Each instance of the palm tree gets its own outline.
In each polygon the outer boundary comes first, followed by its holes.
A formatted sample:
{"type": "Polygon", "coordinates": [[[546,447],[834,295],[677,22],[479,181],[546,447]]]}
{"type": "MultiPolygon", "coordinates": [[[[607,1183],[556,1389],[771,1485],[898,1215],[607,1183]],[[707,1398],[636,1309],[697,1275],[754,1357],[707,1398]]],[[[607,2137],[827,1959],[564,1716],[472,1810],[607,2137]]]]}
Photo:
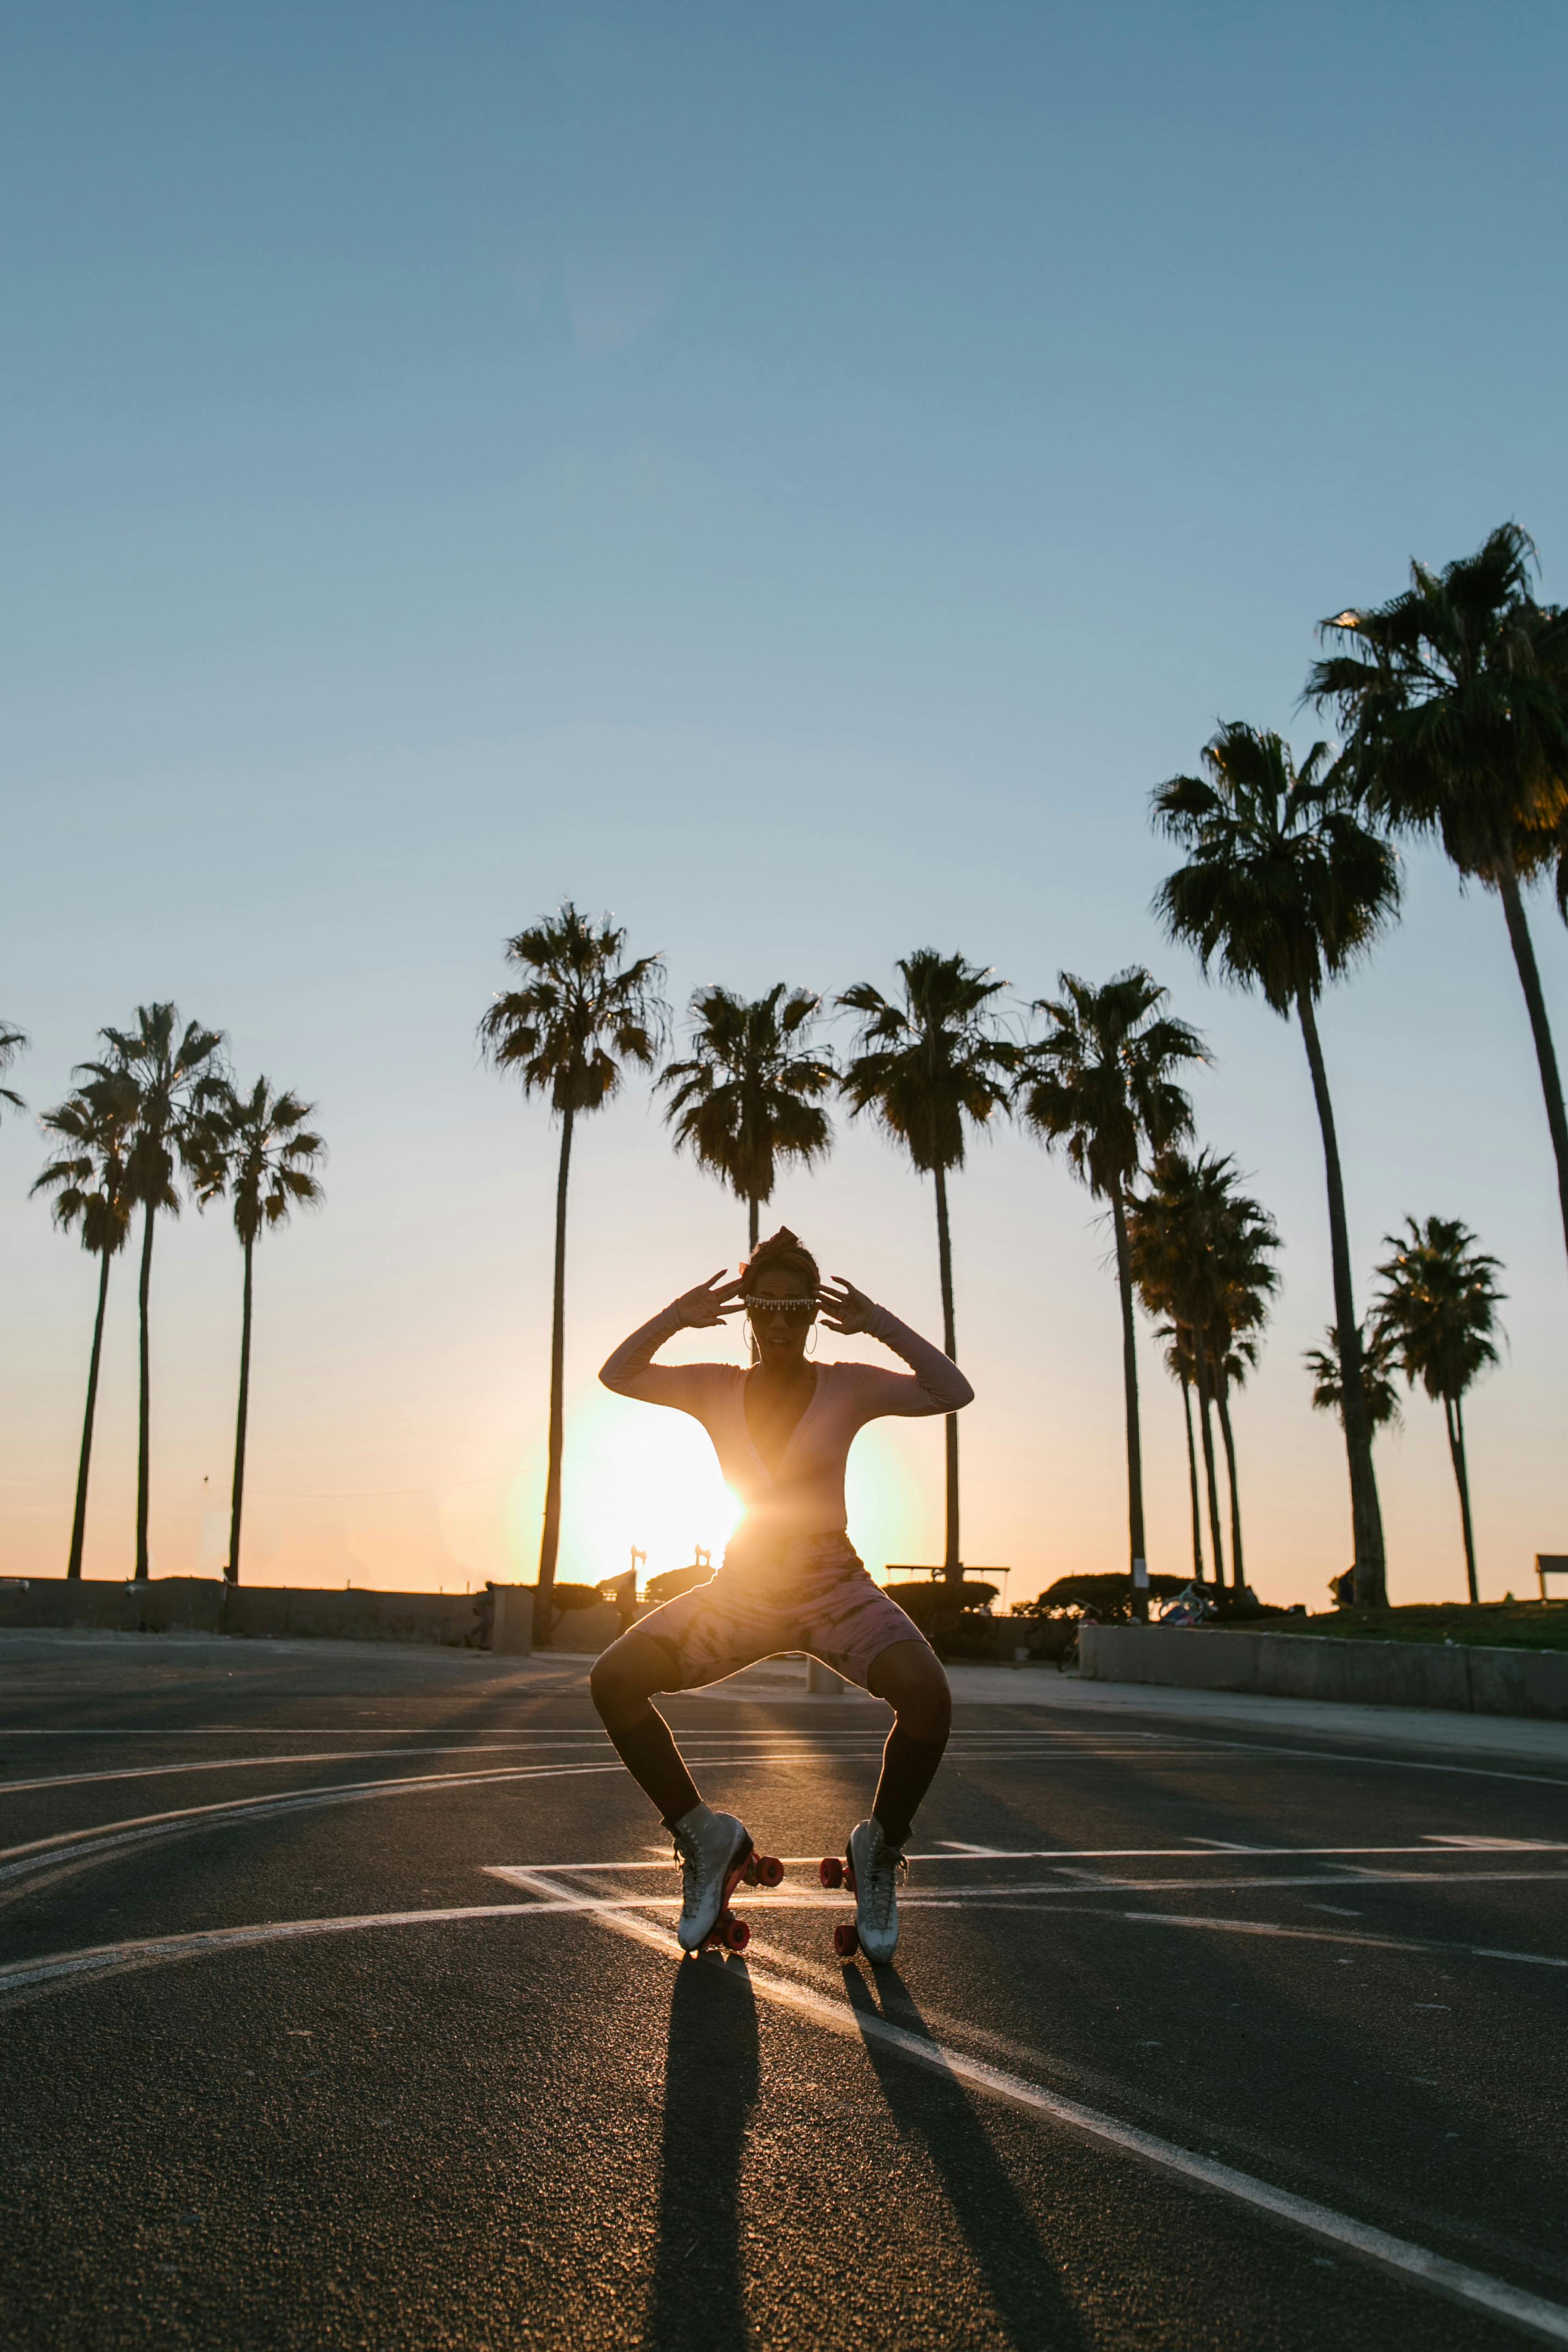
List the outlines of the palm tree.
{"type": "Polygon", "coordinates": [[[499,993],[479,1024],[481,1049],[498,1070],[517,1072],[526,1095],[545,1094],[562,1125],[556,1197],[547,1481],[535,1602],[535,1639],[548,1641],[560,1531],[563,1397],[564,1302],[568,1180],[575,1118],[603,1108],[620,1088],[626,1061],[652,1068],[664,1034],[663,961],[658,954],[625,961],[626,931],[606,916],[595,924],[570,902],[507,941],[505,955],[525,976],[521,986],[499,993]]]}
{"type": "MultiPolygon", "coordinates": [[[[1205,1570],[1191,1393],[1195,1381],[1195,1367],[1179,1326],[1168,1323],[1158,1329],[1155,1336],[1165,1342],[1164,1360],[1168,1370],[1179,1384],[1183,1400],[1189,1485],[1193,1570],[1195,1581],[1205,1581],[1205,1570]]],[[[1215,1581],[1224,1581],[1217,1565],[1215,1581]]]]}
{"type": "Polygon", "coordinates": [[[772,1198],[780,1159],[808,1165],[830,1149],[831,1126],[818,1101],[837,1075],[830,1056],[804,1050],[821,1000],[810,992],[779,982],[765,996],[751,1002],[718,985],[698,992],[691,1000],[691,1059],[668,1063],[658,1082],[672,1094],[666,1119],[675,1128],[677,1147],[689,1146],[700,1165],[720,1178],[748,1208],[749,1250],[758,1245],[761,1206],[772,1198]]]}
{"type": "Polygon", "coordinates": [[[322,1139],[304,1127],[315,1108],[287,1092],[276,1093],[263,1076],[245,1097],[227,1087],[211,1108],[202,1140],[195,1191],[203,1205],[226,1193],[244,1258],[242,1324],[230,1536],[225,1580],[236,1585],[239,1580],[252,1329],[254,1248],[262,1233],[284,1225],[294,1207],[318,1204],[323,1193],[314,1168],[326,1153],[322,1139]]]}
{"type": "MultiPolygon", "coordinates": [[[[1148,1312],[1170,1317],[1178,1369],[1197,1388],[1216,1581],[1225,1582],[1211,1412],[1218,1417],[1226,1457],[1229,1503],[1232,1585],[1238,1590],[1246,1583],[1236,1449],[1228,1397],[1257,1361],[1258,1338],[1279,1279],[1271,1259],[1280,1244],[1276,1225],[1259,1203],[1238,1191],[1234,1160],[1205,1151],[1194,1160],[1172,1149],[1157,1157],[1149,1193],[1128,1202],[1131,1276],[1148,1312]]],[[[1189,1457],[1196,1487],[1188,1410],[1189,1457]]]]}
{"type": "Polygon", "coordinates": [[[41,1117],[40,1125],[64,1147],[34,1181],[31,1192],[52,1192],[51,1216],[62,1232],[79,1228],[83,1248],[100,1257],[100,1274],[67,1577],[81,1578],[89,1471],[110,1264],[129,1237],[132,1206],[127,1184],[127,1155],[136,1111],[134,1092],[124,1079],[116,1078],[89,1086],[41,1117]]]}
{"type": "Polygon", "coordinates": [[[205,1120],[223,1088],[222,1034],[189,1022],[177,1037],[178,1013],[173,1003],[137,1007],[137,1027],[125,1031],[106,1027],[99,1033],[108,1050],[105,1059],[82,1064],[75,1074],[84,1089],[122,1082],[133,1092],[134,1110],[126,1160],[126,1197],[143,1210],[143,1228],[139,1282],[139,1431],[135,1579],[145,1581],[150,1573],[148,1538],[150,1498],[150,1292],[155,1219],[160,1211],[177,1215],[181,1203],[175,1180],[177,1169],[195,1170],[203,1151],[205,1120]]]}
{"type": "MultiPolygon", "coordinates": [[[[926,947],[898,961],[900,994],[890,1000],[868,982],[855,984],[837,999],[838,1005],[861,1016],[856,1054],[840,1078],[854,1117],[868,1109],[888,1135],[905,1149],[917,1171],[933,1177],[945,1350],[952,1358],[956,1351],[947,1177],[964,1163],[967,1127],[984,1128],[1008,1099],[1008,1088],[1018,1065],[1018,1049],[995,1032],[992,1002],[1007,985],[958,953],[946,955],[926,947]]],[[[962,1583],[957,1420],[952,1413],[945,1420],[945,1527],[942,1577],[954,1596],[962,1583]]]]}
{"type": "Polygon", "coordinates": [[[1364,1401],[1356,1371],[1361,1328],[1355,1313],[1342,1167],[1315,1009],[1326,980],[1342,975],[1371,943],[1399,904],[1398,867],[1388,844],[1359,821],[1321,743],[1299,768],[1280,736],[1233,721],[1221,729],[1203,751],[1204,777],[1178,776],[1157,789],[1153,798],[1158,826],[1189,852],[1189,862],[1162,884],[1154,904],[1172,937],[1184,940],[1235,985],[1259,987],[1268,1003],[1284,1018],[1294,1009],[1301,1027],[1322,1137],[1327,1186],[1336,1327],[1352,1376],[1344,1419],[1359,1602],[1382,1602],[1385,1587],[1384,1544],[1364,1401]]]}
{"type": "Polygon", "coordinates": [[[1469,1601],[1479,1603],[1462,1409],[1464,1394],[1482,1371],[1497,1362],[1498,1305],[1504,1296],[1495,1283],[1500,1262],[1475,1248],[1476,1236],[1459,1221],[1433,1216],[1424,1223],[1409,1217],[1404,1234],[1385,1235],[1385,1245],[1394,1254],[1377,1270],[1385,1286],[1373,1308],[1378,1327],[1411,1387],[1418,1378],[1429,1395],[1442,1402],[1452,1464],[1458,1493],[1469,1601]]]}
{"type": "Polygon", "coordinates": [[[1306,693],[1320,706],[1331,706],[1351,730],[1344,761],[1371,809],[1383,820],[1414,834],[1436,834],[1458,869],[1500,895],[1531,1028],[1556,1165],[1564,1238],[1568,1244],[1568,1114],[1522,894],[1523,886],[1560,854],[1568,814],[1568,613],[1534,604],[1528,590],[1536,551],[1527,533],[1510,522],[1493,531],[1477,552],[1435,572],[1413,562],[1410,588],[1381,607],[1344,611],[1321,626],[1323,639],[1347,639],[1357,650],[1335,653],[1313,665],[1306,693]]]}
{"type": "MultiPolygon", "coordinates": [[[[1394,1373],[1397,1359],[1394,1341],[1372,1317],[1359,1329],[1359,1356],[1363,1407],[1369,1431],[1399,1424],[1401,1413],[1394,1373]]],[[[1313,1381],[1312,1405],[1315,1410],[1335,1412],[1344,1423],[1344,1381],[1338,1335],[1334,1326],[1328,1326],[1323,1348],[1305,1350],[1303,1360],[1313,1381]]]]}
{"type": "Polygon", "coordinates": [[[1132,1283],[1127,1226],[1128,1192],[1147,1153],[1157,1153],[1193,1129],[1192,1101],[1171,1075],[1178,1066],[1205,1059],[1204,1041],[1189,1024],[1160,1013],[1169,994],[1144,968],[1133,966],[1098,987],[1066,971],[1058,974],[1059,997],[1037,1002],[1032,1009],[1047,1016],[1047,1034],[1029,1047],[1015,1095],[1019,1114],[1050,1148],[1061,1147],[1074,1173],[1110,1209],[1121,1316],[1131,1575],[1136,1609],[1147,1614],[1147,1571],[1132,1283]]]}
{"type": "MultiPolygon", "coordinates": [[[[0,1074],[6,1072],[19,1055],[26,1049],[29,1041],[26,1033],[7,1021],[0,1020],[0,1074]]],[[[0,1086],[0,1101],[16,1111],[26,1108],[23,1097],[8,1087],[0,1086]]]]}

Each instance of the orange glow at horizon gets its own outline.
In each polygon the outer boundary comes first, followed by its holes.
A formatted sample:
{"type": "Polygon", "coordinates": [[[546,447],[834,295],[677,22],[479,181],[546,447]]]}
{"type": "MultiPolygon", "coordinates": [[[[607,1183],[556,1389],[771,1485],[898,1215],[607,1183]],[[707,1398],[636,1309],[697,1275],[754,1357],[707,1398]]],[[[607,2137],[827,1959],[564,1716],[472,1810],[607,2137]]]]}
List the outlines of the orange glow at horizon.
{"type": "MultiPolygon", "coordinates": [[[[568,1414],[563,1459],[563,1517],[559,1574],[563,1580],[594,1584],[629,1567],[632,1547],[647,1553],[644,1580],[692,1562],[695,1546],[709,1552],[716,1568],[743,1507],[721,1477],[710,1441],[698,1422],[681,1412],[655,1410],[598,1392],[585,1395],[568,1414]]],[[[850,1540],[878,1574],[889,1559],[918,1559],[930,1513],[880,1430],[863,1432],[851,1454],[846,1484],[850,1540]]],[[[509,1514],[509,1549],[532,1576],[542,1495],[542,1475],[518,1480],[509,1514]]]]}

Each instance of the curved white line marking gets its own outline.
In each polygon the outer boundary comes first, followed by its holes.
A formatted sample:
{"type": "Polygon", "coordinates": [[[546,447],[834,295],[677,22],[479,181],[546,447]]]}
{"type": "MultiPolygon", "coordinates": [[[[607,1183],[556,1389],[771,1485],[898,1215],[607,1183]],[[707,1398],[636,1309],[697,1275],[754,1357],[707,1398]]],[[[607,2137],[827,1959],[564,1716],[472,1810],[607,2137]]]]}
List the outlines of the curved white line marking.
{"type": "MultiPolygon", "coordinates": [[[[677,1911],[680,1898],[674,1893],[599,1897],[573,1892],[511,1904],[429,1907],[361,1915],[334,1915],[130,1939],[0,1965],[0,2005],[9,1995],[133,1968],[167,1964],[277,1942],[366,1930],[549,1915],[677,1911]]],[[[1442,1953],[1568,1969],[1568,1958],[1420,1939],[1376,1937],[1357,1931],[1325,1931],[1282,1925],[1133,1911],[1079,1902],[1050,1906],[1056,1910],[1142,1925],[1308,1939],[1382,1949],[1442,1953]]],[[[843,1909],[845,1896],[824,1890],[754,1890],[746,1892],[747,1911],[843,1909]]],[[[905,1911],[953,1907],[950,1897],[912,1895],[902,1899],[905,1911]]],[[[490,1874],[514,1884],[539,1885],[542,1874],[522,1868],[493,1870],[490,1874]]],[[[975,1907],[1004,1910],[1009,1905],[991,1898],[975,1907]]],[[[659,1948],[671,1950],[667,1936],[659,1937],[659,1948]]]]}
{"type": "MultiPolygon", "coordinates": [[[[533,1745],[515,1739],[483,1743],[452,1743],[416,1748],[376,1748],[353,1751],[317,1751],[287,1755],[195,1759],[168,1764],[13,1780],[0,1780],[0,1799],[21,1793],[74,1786],[198,1773],[266,1768],[295,1769],[306,1765],[465,1754],[530,1753],[533,1745]]],[[[574,1744],[561,1741],[536,1743],[541,1746],[574,1744]]]]}
{"type": "Polygon", "coordinates": [[[202,1806],[177,1809],[121,1823],[100,1824],[0,1850],[0,1882],[64,1863],[69,1863],[119,1850],[201,1822],[220,1826],[220,1819],[268,1820],[292,1811],[456,1786],[483,1785],[549,1777],[568,1777],[624,1771],[618,1759],[604,1764],[566,1764],[500,1769],[480,1772],[384,1779],[290,1792],[276,1797],[224,1801],[202,1806]]]}

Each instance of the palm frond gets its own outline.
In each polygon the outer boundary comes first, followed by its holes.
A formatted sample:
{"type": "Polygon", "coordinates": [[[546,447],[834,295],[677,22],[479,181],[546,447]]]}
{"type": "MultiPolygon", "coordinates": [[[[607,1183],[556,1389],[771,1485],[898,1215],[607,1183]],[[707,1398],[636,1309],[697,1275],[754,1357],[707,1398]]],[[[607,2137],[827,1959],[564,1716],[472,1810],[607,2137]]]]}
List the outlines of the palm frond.
{"type": "Polygon", "coordinates": [[[751,1002],[716,984],[693,995],[690,1009],[694,1024],[689,1058],[667,1064],[657,1083],[671,1097],[666,1113],[679,1149],[685,1149],[742,1200],[764,1202],[772,1198],[781,1160],[809,1165],[830,1150],[832,1129],[819,1100],[836,1083],[837,1072],[830,1054],[806,1049],[820,1001],[813,992],[780,982],[761,998],[751,1002]]]}
{"type": "Polygon", "coordinates": [[[1373,1320],[1382,1339],[1413,1387],[1418,1380],[1431,1397],[1454,1402],[1462,1397],[1479,1376],[1499,1361],[1497,1310],[1505,1295],[1496,1283],[1500,1262],[1476,1248],[1476,1236],[1459,1221],[1433,1216],[1422,1221],[1408,1217],[1403,1233],[1384,1237],[1391,1256],[1376,1269],[1384,1287],[1373,1303],[1373,1320]]]}
{"type": "Polygon", "coordinates": [[[230,1201],[235,1230],[243,1245],[251,1246],[263,1233],[284,1224],[294,1207],[315,1207],[325,1196],[316,1171],[327,1155],[323,1139],[305,1125],[316,1107],[289,1090],[279,1092],[264,1075],[243,1095],[229,1087],[210,1105],[191,1149],[197,1195],[204,1206],[224,1196],[230,1201]]]}
{"type": "Polygon", "coordinates": [[[1188,853],[1187,863],[1159,887],[1153,908],[1168,936],[1194,949],[1203,968],[1235,986],[1258,988],[1274,1010],[1287,1013],[1302,992],[1316,999],[1327,978],[1338,977],[1365,952],[1399,906],[1398,864],[1390,846],[1350,806],[1351,779],[1325,743],[1315,743],[1299,766],[1281,736],[1233,720],[1222,727],[1203,751],[1208,782],[1180,775],[1155,790],[1153,805],[1156,826],[1188,853]]]}
{"type": "Polygon", "coordinates": [[[837,998],[837,1006],[861,1016],[854,1054],[838,1079],[853,1117],[868,1112],[922,1173],[956,1169],[963,1163],[968,1127],[984,1128],[1008,1102],[1023,1049],[999,1033],[993,1006],[1007,983],[962,956],[927,948],[899,961],[900,994],[890,999],[869,982],[858,982],[837,998]]]}
{"type": "Polygon", "coordinates": [[[520,987],[499,993],[479,1024],[481,1049],[494,1067],[517,1073],[527,1093],[545,1093],[556,1113],[597,1110],[618,1092],[626,1062],[654,1067],[665,1035],[666,1015],[661,989],[663,961],[658,954],[623,961],[626,933],[607,916],[595,924],[568,901],[556,913],[517,934],[506,944],[506,958],[528,975],[520,987]]]}
{"type": "Polygon", "coordinates": [[[1171,1074],[1182,1066],[1207,1058],[1203,1039],[1192,1025],[1159,1011],[1169,994],[1144,968],[1134,965],[1099,987],[1064,971],[1058,977],[1058,994],[1033,1006],[1048,1024],[1043,1035],[1024,1050],[1015,1079],[1014,1100],[1019,1115],[1050,1148],[1059,1148],[1076,1174],[1100,1198],[1114,1198],[1133,1181],[1146,1156],[1157,1153],[1192,1131],[1191,1099],[1171,1074]]]}

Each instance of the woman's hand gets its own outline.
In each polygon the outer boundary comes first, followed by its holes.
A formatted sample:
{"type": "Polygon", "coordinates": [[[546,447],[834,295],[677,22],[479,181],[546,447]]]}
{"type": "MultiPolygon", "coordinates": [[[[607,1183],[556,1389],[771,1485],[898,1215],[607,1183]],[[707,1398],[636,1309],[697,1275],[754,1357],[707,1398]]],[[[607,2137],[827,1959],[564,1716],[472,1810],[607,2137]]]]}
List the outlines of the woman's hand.
{"type": "Polygon", "coordinates": [[[721,1324],[725,1317],[737,1311],[742,1286],[740,1279],[726,1280],[723,1268],[703,1284],[694,1287],[673,1301],[683,1326],[690,1328],[705,1328],[721,1324]]]}
{"type": "Polygon", "coordinates": [[[844,1277],[835,1276],[831,1281],[838,1286],[837,1291],[826,1284],[821,1293],[822,1318],[829,1329],[841,1334],[853,1334],[864,1331],[876,1310],[874,1303],[844,1277]]]}

